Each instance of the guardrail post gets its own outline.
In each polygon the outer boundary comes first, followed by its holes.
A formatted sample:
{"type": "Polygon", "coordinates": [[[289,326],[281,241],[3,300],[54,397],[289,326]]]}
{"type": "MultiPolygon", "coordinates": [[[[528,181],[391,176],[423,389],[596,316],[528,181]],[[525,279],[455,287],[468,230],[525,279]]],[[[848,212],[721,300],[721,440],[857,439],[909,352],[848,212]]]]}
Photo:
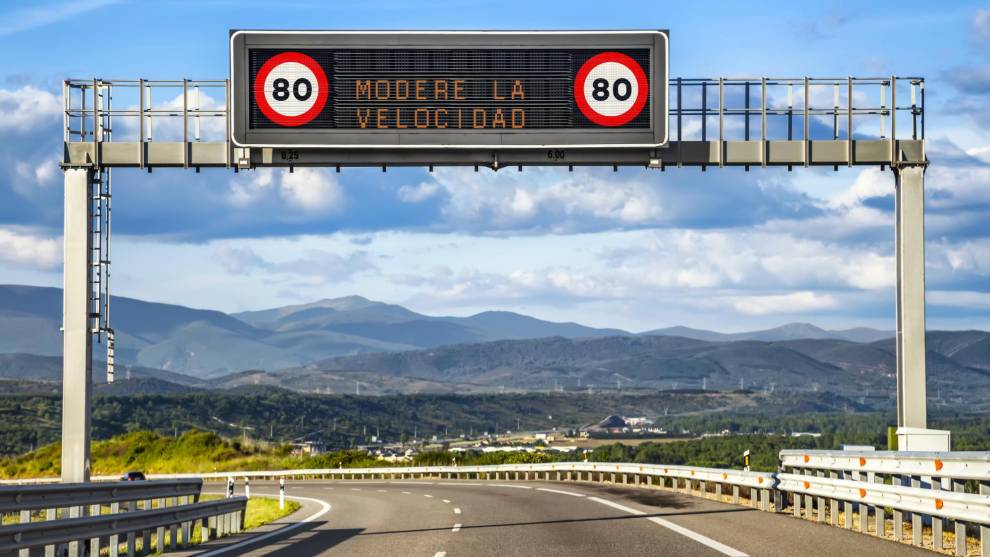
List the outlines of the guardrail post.
{"type": "MultiPolygon", "coordinates": [[[[111,535],[108,540],[109,552],[109,557],[119,557],[119,537],[116,535],[111,535]]],[[[120,504],[115,502],[110,505],[110,514],[116,514],[120,512],[120,504]]]]}
{"type": "MultiPolygon", "coordinates": [[[[981,557],[990,557],[990,526],[984,524],[979,527],[980,535],[980,553],[981,557]]],[[[990,495],[990,482],[986,481],[981,481],[979,487],[979,493],[985,495],[990,495]]]]}
{"type": "MultiPolygon", "coordinates": [[[[838,526],[838,499],[830,498],[828,502],[829,503],[830,523],[833,526],[838,526]]],[[[838,473],[834,471],[830,471],[828,476],[832,479],[838,479],[838,473]]]]}
{"type": "Polygon", "coordinates": [[[173,551],[177,549],[178,544],[177,543],[178,531],[177,524],[173,523],[168,526],[169,532],[169,549],[173,551]]]}
{"type": "MultiPolygon", "coordinates": [[[[955,554],[958,556],[964,556],[967,554],[966,533],[966,524],[958,520],[954,520],[955,546],[955,554]]],[[[965,485],[963,481],[954,479],[952,482],[953,484],[953,491],[961,493],[965,491],[965,485]]],[[[987,540],[981,540],[981,542],[985,542],[987,540]]]]}
{"type": "MultiPolygon", "coordinates": [[[[923,546],[923,518],[921,514],[914,512],[916,513],[911,513],[912,531],[912,543],[917,546],[923,546]]],[[[921,481],[916,477],[911,477],[910,483],[911,487],[917,488],[921,487],[921,481]]]]}
{"type": "MultiPolygon", "coordinates": [[[[940,517],[932,516],[932,530],[933,548],[937,551],[944,549],[944,534],[943,530],[944,524],[944,520],[940,517]]],[[[932,480],[931,489],[938,491],[941,491],[942,483],[941,478],[932,480]]]]}
{"type": "MultiPolygon", "coordinates": [[[[886,509],[882,506],[875,506],[875,525],[876,535],[882,537],[886,537],[886,509]]],[[[884,483],[884,478],[878,475],[875,481],[880,484],[884,483]]]]}
{"type": "MultiPolygon", "coordinates": [[[[824,523],[826,518],[825,499],[823,496],[818,496],[816,501],[817,507],[817,523],[824,523]]],[[[825,477],[825,472],[820,469],[817,473],[817,477],[825,477]]]]}
{"type": "MultiPolygon", "coordinates": [[[[97,536],[97,538],[91,538],[89,541],[89,555],[100,555],[100,540],[97,536]]],[[[101,513],[101,507],[98,503],[90,506],[89,513],[90,516],[99,516],[101,513]]]]}
{"type": "Polygon", "coordinates": [[[738,506],[740,499],[740,490],[738,485],[733,485],[732,488],[732,500],[733,504],[737,504],[738,506]]]}
{"type": "MultiPolygon", "coordinates": [[[[156,528],[156,533],[155,548],[158,553],[164,553],[165,549],[165,530],[164,526],[160,526],[156,528]]],[[[163,508],[164,506],[164,499],[160,499],[161,504],[160,507],[163,508]]]]}
{"type": "Polygon", "coordinates": [[[793,502],[793,516],[798,518],[802,518],[802,512],[801,508],[802,498],[801,494],[795,492],[792,494],[793,502]]]}

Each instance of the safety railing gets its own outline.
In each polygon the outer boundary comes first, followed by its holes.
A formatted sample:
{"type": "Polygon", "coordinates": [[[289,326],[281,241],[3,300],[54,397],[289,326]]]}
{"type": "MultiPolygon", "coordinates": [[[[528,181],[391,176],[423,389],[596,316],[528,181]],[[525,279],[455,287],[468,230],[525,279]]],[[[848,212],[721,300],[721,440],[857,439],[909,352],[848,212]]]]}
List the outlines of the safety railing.
{"type": "Polygon", "coordinates": [[[808,451],[786,450],[780,453],[782,473],[778,474],[778,489],[790,498],[792,513],[796,516],[902,541],[910,534],[910,543],[939,550],[952,549],[956,555],[967,555],[967,538],[971,536],[980,540],[982,556],[990,554],[990,453],[977,452],[808,451]],[[951,535],[947,535],[946,522],[952,522],[951,535]]]}
{"type": "MultiPolygon", "coordinates": [[[[657,153],[661,166],[796,166],[829,165],[836,167],[866,164],[896,165],[906,160],[916,164],[926,160],[924,151],[926,106],[924,78],[915,76],[887,76],[879,77],[763,77],[673,78],[669,80],[669,145],[657,153]]],[[[231,116],[229,80],[70,79],[63,81],[65,164],[75,165],[196,168],[207,167],[244,168],[304,164],[293,155],[286,159],[268,149],[251,155],[251,149],[232,147],[229,138],[231,116]]],[[[396,157],[380,160],[366,153],[358,155],[335,152],[307,163],[326,166],[372,166],[398,164],[396,157]]],[[[418,158],[402,157],[402,164],[443,164],[445,159],[435,154],[418,158]]],[[[639,165],[640,157],[630,154],[626,158],[616,155],[615,163],[639,165]]]]}
{"type": "Polygon", "coordinates": [[[873,534],[881,523],[880,535],[922,546],[945,548],[948,536],[943,536],[943,522],[953,521],[952,545],[959,555],[966,555],[968,539],[981,556],[990,554],[990,468],[990,453],[949,453],[817,451],[782,451],[780,472],[774,473],[671,465],[579,462],[473,466],[386,467],[237,472],[177,475],[167,477],[199,477],[205,480],[222,480],[234,477],[247,480],[303,479],[357,480],[393,480],[439,478],[508,481],[526,480],[600,482],[674,490],[684,493],[749,506],[769,512],[784,512],[863,532],[871,532],[867,517],[873,514],[873,534]],[[912,527],[910,541],[904,538],[906,520],[912,527]],[[926,524],[932,533],[923,537],[926,524]]]}
{"type": "Polygon", "coordinates": [[[199,524],[201,541],[240,531],[246,506],[246,498],[230,498],[218,501],[199,502],[202,479],[181,479],[152,481],[65,484],[15,485],[0,487],[0,514],[4,518],[0,530],[0,555],[16,551],[24,557],[34,548],[45,548],[46,554],[72,555],[100,555],[101,548],[106,548],[111,556],[117,555],[122,544],[130,556],[139,550],[143,555],[188,546],[192,541],[194,528],[199,524]]]}
{"type": "Polygon", "coordinates": [[[153,477],[171,480],[299,480],[318,479],[341,480],[401,480],[420,479],[591,482],[670,490],[777,513],[788,513],[804,518],[942,550],[953,549],[957,555],[990,555],[990,452],[948,452],[942,453],[827,451],[784,451],[780,452],[781,470],[774,473],[675,465],[624,463],[570,462],[473,466],[406,466],[225,472],[157,475],[153,477]],[[950,534],[943,526],[950,521],[954,527],[950,534]],[[910,539],[904,538],[910,528],[910,539]]]}

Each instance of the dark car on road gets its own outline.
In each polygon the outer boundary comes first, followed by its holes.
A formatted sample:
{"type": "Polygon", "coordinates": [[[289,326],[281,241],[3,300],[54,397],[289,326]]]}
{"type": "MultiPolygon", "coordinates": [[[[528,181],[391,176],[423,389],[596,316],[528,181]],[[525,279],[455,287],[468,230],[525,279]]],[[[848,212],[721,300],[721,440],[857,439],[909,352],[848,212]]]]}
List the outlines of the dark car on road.
{"type": "Polygon", "coordinates": [[[137,471],[126,472],[121,478],[121,481],[144,481],[147,479],[143,472],[137,471]]]}

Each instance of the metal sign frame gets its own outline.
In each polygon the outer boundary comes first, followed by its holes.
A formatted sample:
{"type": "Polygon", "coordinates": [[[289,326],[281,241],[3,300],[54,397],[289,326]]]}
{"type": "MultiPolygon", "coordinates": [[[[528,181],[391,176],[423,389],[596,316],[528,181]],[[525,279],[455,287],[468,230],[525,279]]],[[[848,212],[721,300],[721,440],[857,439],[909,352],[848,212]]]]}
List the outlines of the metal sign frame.
{"type": "MultiPolygon", "coordinates": [[[[62,481],[89,481],[93,340],[110,333],[108,295],[109,249],[109,218],[109,171],[113,168],[223,168],[239,172],[261,168],[342,167],[437,166],[483,166],[493,170],[529,166],[636,166],[659,169],[687,167],[714,168],[733,166],[749,168],[876,165],[893,170],[895,202],[897,403],[898,425],[924,429],[927,425],[926,398],[924,242],[924,174],[928,164],[925,148],[925,82],[923,77],[679,78],[665,86],[663,146],[524,146],[520,145],[406,146],[260,147],[237,145],[230,101],[239,89],[228,80],[132,80],[66,79],[63,84],[64,247],[62,481]],[[224,91],[224,107],[203,108],[200,103],[200,91],[224,91]],[[180,126],[157,126],[182,130],[179,138],[152,134],[153,122],[182,120],[180,126]],[[167,94],[181,92],[181,106],[151,103],[153,89],[167,94]],[[137,107],[111,104],[114,93],[137,90],[137,107]],[[201,136],[201,121],[223,119],[218,138],[201,136]],[[109,133],[120,120],[130,121],[138,136],[109,133]],[[879,88],[879,104],[855,93],[863,88],[879,88]],[[823,87],[832,91],[832,103],[826,105],[811,94],[823,87]],[[769,98],[772,87],[787,89],[787,105],[769,98]],[[863,117],[879,122],[878,134],[863,131],[863,117]],[[741,134],[732,133],[728,121],[741,123],[741,134]],[[667,125],[668,103],[675,122],[667,125]],[[699,123],[699,134],[692,133],[692,123],[699,123]],[[668,142],[668,126],[676,131],[668,142]]],[[[454,31],[372,32],[334,32],[350,36],[389,36],[398,47],[431,36],[482,36],[506,46],[523,35],[569,36],[622,36],[624,32],[458,32],[454,31]]],[[[666,39],[666,32],[633,31],[628,34],[658,33],[666,39]]]]}
{"type": "Polygon", "coordinates": [[[534,149],[542,152],[549,148],[656,148],[665,146],[669,139],[669,32],[664,30],[610,31],[303,31],[231,30],[230,37],[231,113],[229,135],[234,146],[260,148],[378,149],[534,149]],[[534,129],[496,131],[466,129],[459,132],[375,130],[280,129],[252,130],[249,125],[249,79],[248,52],[250,48],[299,49],[368,48],[387,49],[472,49],[555,48],[600,49],[646,48],[650,49],[649,87],[650,127],[633,129],[613,128],[534,129]],[[317,140],[328,136],[335,138],[334,143],[317,140]]]}

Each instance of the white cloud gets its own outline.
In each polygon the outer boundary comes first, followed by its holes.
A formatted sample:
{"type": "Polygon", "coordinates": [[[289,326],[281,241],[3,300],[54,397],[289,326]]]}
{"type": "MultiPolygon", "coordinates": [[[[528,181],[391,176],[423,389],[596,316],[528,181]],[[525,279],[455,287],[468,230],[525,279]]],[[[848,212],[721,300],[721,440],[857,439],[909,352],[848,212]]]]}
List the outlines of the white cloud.
{"type": "Polygon", "coordinates": [[[935,290],[926,292],[926,299],[929,305],[933,305],[946,306],[980,310],[990,310],[990,293],[986,292],[970,291],[949,291],[935,290]]]}
{"type": "Polygon", "coordinates": [[[742,313],[752,315],[761,315],[785,313],[800,313],[835,308],[838,304],[836,299],[829,295],[823,295],[808,291],[800,291],[787,294],[739,297],[729,298],[728,301],[734,309],[742,313]]]}
{"type": "Polygon", "coordinates": [[[254,204],[275,193],[289,205],[305,212],[322,212],[340,209],[344,201],[343,191],[335,176],[325,168],[296,168],[293,172],[268,168],[260,168],[253,171],[236,175],[229,181],[226,199],[228,203],[236,207],[243,208],[254,204]]]}
{"type": "Polygon", "coordinates": [[[22,185],[26,182],[43,186],[51,184],[59,174],[58,160],[50,159],[36,164],[32,164],[23,161],[15,163],[15,172],[19,180],[15,187],[18,189],[24,189],[22,185]]]}
{"type": "Polygon", "coordinates": [[[63,107],[61,101],[52,93],[27,85],[15,90],[0,89],[0,131],[17,132],[21,133],[34,131],[37,127],[56,124],[62,116],[63,107]]]}
{"type": "Polygon", "coordinates": [[[437,170],[432,177],[433,181],[399,191],[404,201],[417,201],[435,195],[437,189],[446,191],[449,200],[443,209],[444,216],[453,221],[468,224],[488,221],[496,228],[538,226],[542,217],[559,222],[584,218],[613,220],[622,225],[642,224],[658,218],[662,213],[662,205],[655,185],[637,178],[607,179],[593,172],[580,170],[574,172],[553,168],[535,168],[519,173],[508,170],[500,172],[477,172],[458,168],[437,170]]]}
{"type": "Polygon", "coordinates": [[[436,196],[440,192],[441,188],[437,183],[424,182],[416,186],[403,186],[399,188],[398,195],[401,201],[408,203],[419,203],[436,196]]]}
{"type": "Polygon", "coordinates": [[[46,271],[58,270],[62,262],[62,249],[60,239],[22,232],[9,228],[0,228],[0,261],[18,267],[46,271]]]}
{"type": "Polygon", "coordinates": [[[292,172],[283,172],[281,179],[281,193],[288,203],[308,212],[319,212],[331,209],[339,209],[343,199],[343,192],[335,176],[326,169],[318,168],[299,168],[292,172]]]}

